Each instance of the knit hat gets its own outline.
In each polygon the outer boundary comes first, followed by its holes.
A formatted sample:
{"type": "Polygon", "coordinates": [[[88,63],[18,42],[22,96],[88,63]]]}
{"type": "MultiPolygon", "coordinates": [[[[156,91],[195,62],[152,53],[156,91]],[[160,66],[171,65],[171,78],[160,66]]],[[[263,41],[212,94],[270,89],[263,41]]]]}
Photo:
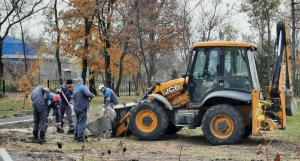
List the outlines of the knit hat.
{"type": "Polygon", "coordinates": [[[73,83],[72,79],[68,79],[66,83],[67,84],[73,84],[73,83]]]}
{"type": "Polygon", "coordinates": [[[60,94],[55,94],[53,98],[53,101],[56,102],[60,100],[60,94]]]}

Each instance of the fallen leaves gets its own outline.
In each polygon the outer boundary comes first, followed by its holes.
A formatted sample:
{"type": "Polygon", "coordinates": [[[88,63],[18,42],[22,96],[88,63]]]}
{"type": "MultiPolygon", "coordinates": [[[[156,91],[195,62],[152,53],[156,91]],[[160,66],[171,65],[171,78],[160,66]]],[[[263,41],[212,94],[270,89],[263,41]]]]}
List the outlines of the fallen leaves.
{"type": "Polygon", "coordinates": [[[118,147],[122,147],[124,143],[122,140],[119,140],[118,145],[118,147]]]}
{"type": "Polygon", "coordinates": [[[280,161],[280,156],[277,151],[276,157],[275,155],[274,161],[280,161]]]}
{"type": "Polygon", "coordinates": [[[261,127],[258,127],[256,130],[255,128],[254,135],[258,135],[258,136],[262,135],[260,131],[261,129],[261,127]]]}
{"type": "Polygon", "coordinates": [[[59,149],[62,149],[62,143],[61,142],[57,142],[57,145],[59,149]]]}
{"type": "Polygon", "coordinates": [[[277,124],[270,118],[268,118],[264,121],[266,121],[267,124],[268,122],[268,126],[269,130],[273,130],[277,129],[277,124]]]}
{"type": "Polygon", "coordinates": [[[260,143],[257,148],[256,154],[261,155],[259,154],[264,154],[264,149],[262,145],[260,143]]]}

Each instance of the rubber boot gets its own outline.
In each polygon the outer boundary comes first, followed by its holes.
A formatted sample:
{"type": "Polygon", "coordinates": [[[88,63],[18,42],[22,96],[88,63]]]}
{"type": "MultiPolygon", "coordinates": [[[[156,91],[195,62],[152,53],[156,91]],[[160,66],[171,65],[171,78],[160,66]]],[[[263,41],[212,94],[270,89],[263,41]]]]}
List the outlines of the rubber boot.
{"type": "Polygon", "coordinates": [[[57,133],[64,133],[64,130],[58,127],[57,128],[57,133]]]}
{"type": "Polygon", "coordinates": [[[42,141],[43,142],[47,142],[47,140],[45,134],[46,131],[40,131],[40,138],[42,141]]]}
{"type": "Polygon", "coordinates": [[[74,136],[74,140],[77,140],[77,134],[75,132],[74,136]]]}
{"type": "Polygon", "coordinates": [[[38,131],[33,131],[33,137],[34,135],[33,142],[37,142],[38,140],[38,131]]]}
{"type": "Polygon", "coordinates": [[[69,130],[66,132],[69,134],[73,134],[74,132],[74,125],[69,125],[69,130]]]}
{"type": "Polygon", "coordinates": [[[86,138],[82,137],[78,137],[77,140],[77,142],[87,142],[89,141],[84,139],[86,138]]]}

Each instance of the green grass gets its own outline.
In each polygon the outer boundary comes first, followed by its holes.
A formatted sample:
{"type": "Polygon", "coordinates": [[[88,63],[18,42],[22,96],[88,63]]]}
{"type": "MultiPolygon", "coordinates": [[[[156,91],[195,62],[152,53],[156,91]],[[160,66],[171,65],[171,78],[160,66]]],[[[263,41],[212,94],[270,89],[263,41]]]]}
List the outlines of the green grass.
{"type": "Polygon", "coordinates": [[[21,93],[9,93],[0,98],[0,118],[6,117],[10,117],[18,115],[18,116],[22,115],[26,115],[27,113],[23,111],[31,111],[32,109],[32,107],[30,102],[28,102],[30,100],[28,97],[27,101],[28,99],[27,103],[24,104],[24,98],[22,98],[20,97],[21,93]],[[23,109],[23,104],[24,106],[24,108],[23,109]]]}
{"type": "Polygon", "coordinates": [[[285,130],[277,130],[273,131],[276,132],[281,138],[288,139],[292,141],[299,141],[300,139],[299,126],[300,128],[300,102],[298,102],[298,110],[295,116],[287,116],[287,125],[285,130]]]}
{"type": "MultiPolygon", "coordinates": [[[[31,101],[30,98],[27,98],[27,103],[26,101],[25,105],[23,109],[24,99],[24,98],[19,97],[21,93],[9,93],[5,95],[0,97],[0,118],[16,116],[28,115],[29,113],[23,111],[32,111],[31,101]]],[[[90,104],[90,108],[89,113],[96,113],[101,112],[103,103],[103,96],[95,96],[97,97],[93,98],[90,104]]],[[[119,103],[124,103],[131,102],[135,100],[139,100],[139,97],[138,97],[134,95],[132,96],[121,96],[117,99],[119,99],[119,103]]]]}

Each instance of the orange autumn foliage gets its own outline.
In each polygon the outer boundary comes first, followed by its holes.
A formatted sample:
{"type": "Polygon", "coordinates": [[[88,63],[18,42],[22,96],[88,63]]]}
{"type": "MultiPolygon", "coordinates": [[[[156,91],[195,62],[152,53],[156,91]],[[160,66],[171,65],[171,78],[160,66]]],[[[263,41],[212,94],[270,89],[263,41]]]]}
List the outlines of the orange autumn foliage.
{"type": "MultiPolygon", "coordinates": [[[[109,55],[111,56],[110,61],[111,63],[110,70],[112,74],[113,75],[118,77],[119,76],[120,68],[120,60],[123,53],[123,50],[122,50],[115,45],[112,45],[112,47],[107,49],[109,55]]],[[[139,60],[131,54],[127,54],[124,56],[123,63],[123,75],[136,74],[137,74],[139,70],[138,66],[139,60]]]]}
{"type": "MultiPolygon", "coordinates": [[[[108,70],[110,71],[112,75],[118,77],[120,72],[120,61],[123,51],[120,46],[116,45],[113,40],[117,39],[122,36],[112,31],[118,29],[112,24],[108,31],[110,34],[99,33],[99,28],[95,25],[97,21],[95,17],[96,7],[101,10],[101,7],[94,5],[96,1],[80,0],[71,0],[72,6],[69,6],[68,10],[64,11],[62,14],[62,18],[65,19],[64,24],[62,31],[62,36],[61,43],[62,51],[61,55],[62,55],[78,59],[79,65],[81,65],[81,59],[87,59],[89,68],[92,72],[96,72],[101,73],[105,72],[105,58],[102,54],[106,52],[110,55],[110,66],[108,70]],[[94,23],[91,26],[90,32],[86,36],[86,21],[94,23]],[[106,40],[110,40],[111,45],[110,49],[105,47],[106,40]],[[84,46],[86,43],[88,40],[88,47],[84,46]]],[[[123,60],[123,75],[134,74],[138,72],[138,59],[130,54],[126,54],[123,60]]],[[[108,14],[106,21],[112,22],[112,23],[116,21],[112,15],[108,14]]],[[[109,13],[106,11],[106,7],[103,7],[103,13],[109,13]]],[[[120,40],[118,43],[120,44],[120,40]]]]}
{"type": "Polygon", "coordinates": [[[96,4],[95,6],[95,1],[79,0],[71,0],[70,3],[73,4],[69,9],[64,11],[61,16],[65,19],[64,23],[64,27],[62,30],[62,37],[61,41],[62,53],[60,53],[64,56],[73,57],[80,59],[84,59],[93,58],[95,54],[99,53],[103,47],[103,45],[98,37],[97,31],[97,27],[91,24],[89,24],[90,28],[89,33],[86,33],[87,28],[87,23],[93,22],[95,14],[96,4]],[[85,44],[88,44],[88,47],[84,47],[85,44]]]}
{"type": "MultiPolygon", "coordinates": [[[[18,97],[22,99],[25,98],[32,92],[33,88],[33,80],[36,75],[36,73],[38,69],[38,64],[39,63],[35,62],[31,64],[30,70],[21,77],[18,81],[18,91],[22,92],[18,97]]],[[[25,99],[25,103],[29,102],[27,101],[29,100],[25,99]]]]}

